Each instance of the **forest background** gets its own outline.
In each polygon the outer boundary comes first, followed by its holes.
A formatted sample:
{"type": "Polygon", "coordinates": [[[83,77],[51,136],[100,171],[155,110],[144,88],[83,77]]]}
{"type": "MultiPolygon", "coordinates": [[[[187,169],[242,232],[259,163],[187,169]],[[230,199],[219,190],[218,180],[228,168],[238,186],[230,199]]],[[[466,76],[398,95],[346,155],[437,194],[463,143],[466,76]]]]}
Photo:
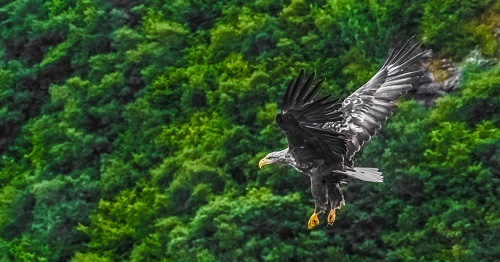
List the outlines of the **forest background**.
{"type": "Polygon", "coordinates": [[[61,0],[0,1],[0,261],[313,261],[337,259],[341,261],[491,261],[500,258],[500,93],[499,37],[500,33],[500,1],[488,0],[364,0],[288,0],[228,1],[204,0],[139,1],[61,0]],[[268,152],[286,148],[286,139],[273,121],[286,83],[303,68],[327,79],[324,92],[342,98],[366,82],[379,68],[393,46],[415,34],[424,39],[423,48],[434,50],[426,63],[436,84],[447,80],[450,73],[442,61],[452,65],[460,74],[458,83],[449,90],[427,94],[414,91],[398,103],[400,108],[377,137],[367,144],[356,165],[378,167],[385,175],[385,183],[377,184],[350,181],[344,188],[347,205],[339,211],[334,226],[321,225],[312,231],[306,228],[313,204],[307,179],[292,169],[276,167],[258,168],[257,161],[268,152]]]}

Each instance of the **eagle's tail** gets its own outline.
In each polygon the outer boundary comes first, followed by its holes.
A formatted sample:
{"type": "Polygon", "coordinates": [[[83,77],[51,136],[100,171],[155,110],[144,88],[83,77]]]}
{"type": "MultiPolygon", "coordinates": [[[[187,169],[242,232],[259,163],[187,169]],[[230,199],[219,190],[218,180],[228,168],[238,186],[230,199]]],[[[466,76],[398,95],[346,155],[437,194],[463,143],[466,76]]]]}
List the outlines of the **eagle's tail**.
{"type": "Polygon", "coordinates": [[[340,172],[354,178],[369,182],[383,182],[383,179],[382,172],[379,172],[377,168],[356,167],[351,170],[340,172]]]}

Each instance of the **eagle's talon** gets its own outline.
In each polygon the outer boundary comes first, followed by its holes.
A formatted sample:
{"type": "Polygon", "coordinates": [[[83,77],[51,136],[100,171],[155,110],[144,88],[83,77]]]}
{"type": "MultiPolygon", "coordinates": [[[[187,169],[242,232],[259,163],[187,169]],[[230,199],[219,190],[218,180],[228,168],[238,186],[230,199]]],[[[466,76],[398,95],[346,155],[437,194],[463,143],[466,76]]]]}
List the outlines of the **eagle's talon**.
{"type": "Polygon", "coordinates": [[[308,222],[308,229],[311,229],[320,224],[319,223],[318,215],[315,211],[311,216],[308,222]]]}
{"type": "Polygon", "coordinates": [[[336,218],[336,216],[335,209],[331,209],[333,210],[330,210],[327,220],[328,221],[328,225],[332,225],[334,222],[336,218]]]}

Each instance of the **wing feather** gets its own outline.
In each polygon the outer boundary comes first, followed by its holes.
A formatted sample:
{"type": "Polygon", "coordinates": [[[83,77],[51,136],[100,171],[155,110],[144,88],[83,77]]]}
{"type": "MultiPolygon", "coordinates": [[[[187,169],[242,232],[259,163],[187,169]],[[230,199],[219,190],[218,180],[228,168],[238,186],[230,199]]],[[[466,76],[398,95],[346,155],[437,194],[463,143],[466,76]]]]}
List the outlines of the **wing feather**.
{"type": "Polygon", "coordinates": [[[324,123],[331,122],[342,122],[343,118],[342,104],[326,95],[314,101],[325,80],[320,81],[313,86],[315,74],[314,72],[304,81],[304,70],[301,70],[297,79],[290,82],[284,95],[282,103],[280,107],[281,111],[276,117],[276,121],[287,137],[290,150],[299,156],[307,155],[325,159],[342,163],[343,157],[347,151],[347,147],[345,139],[345,135],[334,130],[320,128],[324,123]]]}
{"type": "Polygon", "coordinates": [[[416,52],[421,40],[410,46],[413,41],[413,37],[400,47],[393,50],[381,68],[369,81],[340,103],[328,96],[315,99],[322,86],[324,79],[313,85],[315,72],[304,80],[305,76],[304,70],[301,70],[297,78],[290,81],[285,92],[280,108],[281,112],[276,119],[278,124],[288,138],[289,149],[300,154],[314,154],[321,153],[319,157],[352,164],[352,158],[371,137],[375,135],[382,125],[393,113],[395,106],[395,100],[408,92],[424,72],[420,70],[408,71],[408,67],[422,58],[427,51],[421,52],[416,52]]]}
{"type": "Polygon", "coordinates": [[[339,110],[344,112],[342,123],[325,123],[322,127],[338,131],[346,136],[347,144],[346,161],[352,163],[352,157],[360,150],[364,143],[370,140],[382,126],[382,125],[392,114],[395,107],[394,100],[405,94],[411,89],[413,85],[423,74],[423,70],[413,70],[405,73],[409,66],[422,58],[427,51],[421,52],[415,52],[421,41],[409,46],[413,40],[413,36],[399,48],[395,48],[391,53],[379,71],[364,85],[357,90],[343,101],[342,106],[339,110]]]}

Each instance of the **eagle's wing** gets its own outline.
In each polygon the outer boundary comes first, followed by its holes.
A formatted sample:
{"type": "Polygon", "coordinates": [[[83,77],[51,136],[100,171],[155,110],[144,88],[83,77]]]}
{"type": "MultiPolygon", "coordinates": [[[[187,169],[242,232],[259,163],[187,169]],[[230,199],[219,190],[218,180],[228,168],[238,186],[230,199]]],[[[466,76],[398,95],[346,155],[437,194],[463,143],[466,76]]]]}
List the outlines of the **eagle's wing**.
{"type": "Polygon", "coordinates": [[[403,95],[412,88],[412,84],[420,77],[423,71],[421,70],[405,72],[406,68],[421,58],[427,51],[414,54],[415,49],[418,47],[421,41],[410,47],[409,44],[413,39],[409,39],[401,48],[394,49],[380,70],[364,85],[344,100],[340,109],[344,113],[342,122],[333,122],[327,123],[322,126],[324,129],[333,130],[346,136],[347,144],[347,151],[345,157],[346,164],[352,163],[352,158],[361,148],[363,144],[369,140],[380,129],[382,124],[390,117],[395,106],[394,100],[403,95]]]}
{"type": "Polygon", "coordinates": [[[282,103],[280,107],[281,113],[277,115],[276,119],[277,123],[286,135],[289,145],[289,149],[298,152],[307,152],[321,153],[321,157],[341,163],[347,151],[344,135],[331,129],[324,129],[320,126],[328,122],[336,122],[341,121],[344,113],[338,109],[343,105],[337,101],[332,100],[327,96],[314,100],[324,81],[323,79],[313,87],[312,83],[314,79],[315,73],[311,74],[304,82],[304,70],[301,70],[298,78],[291,81],[283,97],[282,103]]]}

